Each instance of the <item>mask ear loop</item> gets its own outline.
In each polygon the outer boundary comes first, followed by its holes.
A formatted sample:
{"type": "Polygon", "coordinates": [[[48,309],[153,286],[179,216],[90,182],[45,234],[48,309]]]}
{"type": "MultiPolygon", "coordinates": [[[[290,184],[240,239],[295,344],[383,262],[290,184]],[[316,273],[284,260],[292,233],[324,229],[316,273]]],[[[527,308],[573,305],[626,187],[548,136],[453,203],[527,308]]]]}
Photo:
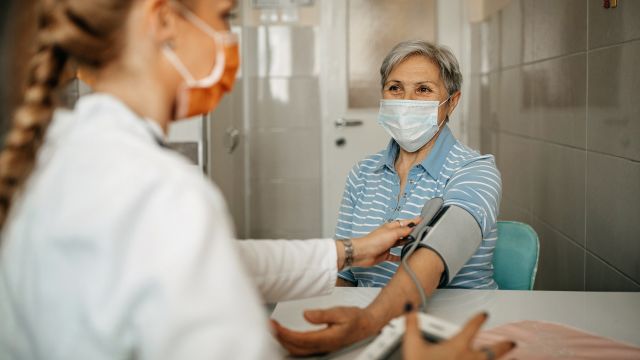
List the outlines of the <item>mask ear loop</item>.
{"type": "Polygon", "coordinates": [[[165,44],[162,49],[163,53],[166,57],[172,64],[174,67],[180,74],[183,78],[189,87],[190,86],[197,82],[192,76],[186,67],[182,62],[177,56],[169,44],[165,44]]]}
{"type": "MultiPolygon", "coordinates": [[[[438,108],[446,103],[451,99],[452,95],[448,95],[450,96],[444,101],[438,105],[438,108]]],[[[445,119],[442,124],[445,124],[449,122],[449,116],[448,113],[445,119]]],[[[440,124],[438,127],[439,131],[441,127],[441,125],[440,124]]]]}
{"type": "Polygon", "coordinates": [[[173,51],[164,51],[170,53],[169,57],[183,77],[189,87],[208,87],[218,82],[221,78],[224,71],[226,59],[224,48],[227,41],[226,33],[218,32],[183,5],[177,2],[173,2],[178,9],[186,19],[212,39],[216,46],[216,57],[214,67],[208,76],[196,81],[183,64],[177,57],[173,51]]]}

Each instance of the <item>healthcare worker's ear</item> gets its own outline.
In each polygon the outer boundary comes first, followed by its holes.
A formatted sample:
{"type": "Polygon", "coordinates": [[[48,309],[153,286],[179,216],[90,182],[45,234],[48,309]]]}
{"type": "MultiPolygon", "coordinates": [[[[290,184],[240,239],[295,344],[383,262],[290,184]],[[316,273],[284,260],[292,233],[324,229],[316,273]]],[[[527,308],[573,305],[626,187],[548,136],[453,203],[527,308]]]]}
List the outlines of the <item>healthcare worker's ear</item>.
{"type": "Polygon", "coordinates": [[[171,6],[169,0],[147,0],[145,3],[145,19],[148,25],[149,36],[153,37],[154,42],[160,47],[166,44],[172,44],[177,32],[177,14],[171,6]]]}

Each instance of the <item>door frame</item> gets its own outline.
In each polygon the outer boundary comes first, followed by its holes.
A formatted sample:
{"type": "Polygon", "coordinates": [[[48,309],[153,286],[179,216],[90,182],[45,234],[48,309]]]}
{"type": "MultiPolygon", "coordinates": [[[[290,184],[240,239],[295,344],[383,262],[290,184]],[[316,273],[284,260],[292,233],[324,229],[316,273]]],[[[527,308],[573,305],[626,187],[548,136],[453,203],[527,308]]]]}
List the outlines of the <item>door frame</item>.
{"type": "Polygon", "coordinates": [[[335,226],[334,218],[328,215],[330,210],[335,212],[339,209],[330,209],[332,194],[328,183],[325,179],[331,172],[330,155],[331,146],[333,146],[334,126],[334,121],[343,115],[348,106],[348,90],[347,78],[348,72],[347,49],[348,44],[347,31],[348,1],[340,0],[324,0],[320,2],[320,21],[319,54],[332,54],[321,59],[319,68],[321,122],[321,151],[322,159],[321,163],[322,175],[321,179],[322,201],[322,237],[332,237],[335,226]]]}

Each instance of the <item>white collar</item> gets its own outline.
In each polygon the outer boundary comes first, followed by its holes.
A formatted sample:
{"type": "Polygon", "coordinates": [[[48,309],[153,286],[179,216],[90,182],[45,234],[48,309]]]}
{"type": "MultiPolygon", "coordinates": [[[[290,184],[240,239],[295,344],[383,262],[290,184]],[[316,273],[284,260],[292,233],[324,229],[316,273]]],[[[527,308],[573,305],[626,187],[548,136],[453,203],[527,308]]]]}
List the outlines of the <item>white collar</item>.
{"type": "Polygon", "coordinates": [[[120,99],[112,95],[104,93],[93,93],[80,97],[74,109],[75,117],[84,121],[91,118],[100,118],[106,115],[110,117],[109,121],[120,126],[124,126],[130,131],[134,131],[140,134],[142,130],[149,138],[164,147],[166,137],[158,122],[148,118],[144,118],[134,112],[120,99]]]}

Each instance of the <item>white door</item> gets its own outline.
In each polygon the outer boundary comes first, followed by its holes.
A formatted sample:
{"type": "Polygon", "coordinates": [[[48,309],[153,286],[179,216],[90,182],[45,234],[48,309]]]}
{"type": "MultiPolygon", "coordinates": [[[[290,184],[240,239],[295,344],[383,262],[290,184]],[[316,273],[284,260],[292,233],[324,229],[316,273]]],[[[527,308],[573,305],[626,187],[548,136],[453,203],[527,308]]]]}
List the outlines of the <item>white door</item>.
{"type": "Polygon", "coordinates": [[[390,139],[377,123],[378,101],[380,95],[379,74],[378,70],[385,54],[399,41],[417,38],[433,41],[435,37],[435,2],[431,0],[413,0],[391,1],[369,0],[324,0],[319,3],[321,7],[320,70],[321,106],[322,112],[322,187],[323,195],[322,214],[323,221],[322,232],[325,237],[333,237],[346,177],[349,171],[358,161],[385,148],[390,139]]]}

